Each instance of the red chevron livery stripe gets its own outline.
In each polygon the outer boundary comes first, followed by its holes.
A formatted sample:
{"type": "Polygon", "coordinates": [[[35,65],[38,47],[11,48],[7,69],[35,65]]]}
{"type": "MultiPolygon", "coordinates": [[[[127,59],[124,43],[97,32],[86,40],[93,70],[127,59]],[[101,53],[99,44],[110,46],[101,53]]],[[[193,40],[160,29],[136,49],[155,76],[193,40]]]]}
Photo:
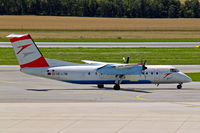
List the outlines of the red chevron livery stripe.
{"type": "Polygon", "coordinates": [[[167,73],[164,78],[165,78],[173,73],[167,73]]]}
{"type": "Polygon", "coordinates": [[[42,55],[41,57],[33,61],[26,64],[24,64],[20,65],[21,68],[28,67],[49,67],[49,66],[44,57],[42,55]]]}
{"type": "Polygon", "coordinates": [[[20,46],[17,48],[21,48],[19,52],[16,54],[18,54],[26,48],[31,45],[33,44],[28,44],[26,45],[20,46]]]}

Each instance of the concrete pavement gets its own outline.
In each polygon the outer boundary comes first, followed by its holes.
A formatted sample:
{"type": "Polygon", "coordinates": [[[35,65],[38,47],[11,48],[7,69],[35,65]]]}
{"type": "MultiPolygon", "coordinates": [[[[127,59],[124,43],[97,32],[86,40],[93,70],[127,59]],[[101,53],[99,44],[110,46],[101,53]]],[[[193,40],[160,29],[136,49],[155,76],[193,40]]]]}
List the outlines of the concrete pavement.
{"type": "MultiPolygon", "coordinates": [[[[200,44],[199,42],[36,42],[37,46],[40,47],[195,47],[200,44]]],[[[11,46],[10,42],[0,42],[0,47],[11,47],[11,46]]]]}
{"type": "Polygon", "coordinates": [[[176,85],[161,85],[157,87],[153,85],[122,85],[122,90],[118,91],[113,90],[111,85],[106,85],[106,89],[98,89],[93,85],[79,85],[61,82],[53,80],[41,78],[24,74],[20,72],[18,66],[0,66],[0,133],[52,133],[124,133],[194,133],[199,133],[200,129],[200,87],[200,82],[194,82],[183,85],[183,89],[179,90],[176,89],[176,85]]]}
{"type": "Polygon", "coordinates": [[[0,133],[45,133],[43,132],[52,133],[118,133],[199,133],[200,129],[200,110],[198,107],[194,107],[178,105],[167,103],[0,103],[0,133]]]}

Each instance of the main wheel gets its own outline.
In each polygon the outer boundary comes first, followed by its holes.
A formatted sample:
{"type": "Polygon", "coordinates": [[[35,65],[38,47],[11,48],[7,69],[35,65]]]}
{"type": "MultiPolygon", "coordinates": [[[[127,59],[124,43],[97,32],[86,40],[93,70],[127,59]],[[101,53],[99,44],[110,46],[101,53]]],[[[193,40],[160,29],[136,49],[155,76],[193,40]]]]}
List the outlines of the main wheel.
{"type": "Polygon", "coordinates": [[[104,84],[98,84],[97,87],[100,88],[104,88],[104,84]]]}
{"type": "Polygon", "coordinates": [[[182,89],[182,85],[177,85],[177,89],[182,89]]]}
{"type": "Polygon", "coordinates": [[[116,90],[120,90],[120,85],[116,84],[114,86],[115,91],[116,90]]]}

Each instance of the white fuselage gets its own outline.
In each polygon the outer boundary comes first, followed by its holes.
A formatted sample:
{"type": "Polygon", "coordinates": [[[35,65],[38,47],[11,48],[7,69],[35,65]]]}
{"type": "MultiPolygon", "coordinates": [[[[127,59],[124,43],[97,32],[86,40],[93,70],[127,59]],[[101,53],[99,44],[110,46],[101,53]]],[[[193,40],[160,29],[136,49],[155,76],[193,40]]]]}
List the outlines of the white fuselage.
{"type": "Polygon", "coordinates": [[[66,82],[82,84],[115,84],[116,80],[121,80],[121,84],[152,84],[150,83],[156,84],[160,84],[177,83],[181,84],[186,82],[190,82],[192,81],[190,77],[189,77],[183,73],[178,71],[175,67],[164,65],[147,65],[148,69],[144,70],[141,74],[133,75],[124,75],[121,79],[116,75],[112,75],[104,74],[97,72],[97,69],[101,67],[101,65],[80,65],[76,66],[66,66],[50,67],[30,68],[24,68],[20,70],[28,74],[54,79],[66,82]]]}
{"type": "Polygon", "coordinates": [[[192,81],[190,77],[180,72],[175,68],[171,66],[161,65],[151,65],[147,66],[146,61],[136,64],[129,64],[129,56],[126,61],[124,57],[124,64],[118,63],[110,63],[94,61],[86,60],[81,60],[88,64],[77,64],[69,62],[62,61],[49,59],[44,58],[34,42],[29,34],[11,34],[6,37],[10,37],[11,44],[14,48],[15,54],[19,62],[20,67],[22,72],[29,74],[67,82],[81,84],[98,84],[98,88],[103,88],[103,84],[115,84],[113,89],[120,90],[120,84],[151,84],[178,83],[177,89],[181,89],[183,83],[192,81]]]}

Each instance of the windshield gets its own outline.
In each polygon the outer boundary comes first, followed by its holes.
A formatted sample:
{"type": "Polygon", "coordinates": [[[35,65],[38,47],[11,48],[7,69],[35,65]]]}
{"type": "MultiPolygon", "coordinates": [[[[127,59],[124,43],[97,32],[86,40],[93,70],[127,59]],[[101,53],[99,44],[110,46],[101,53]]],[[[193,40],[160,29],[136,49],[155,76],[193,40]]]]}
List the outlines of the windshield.
{"type": "Polygon", "coordinates": [[[170,72],[179,72],[179,70],[177,69],[170,69],[170,72]]]}

